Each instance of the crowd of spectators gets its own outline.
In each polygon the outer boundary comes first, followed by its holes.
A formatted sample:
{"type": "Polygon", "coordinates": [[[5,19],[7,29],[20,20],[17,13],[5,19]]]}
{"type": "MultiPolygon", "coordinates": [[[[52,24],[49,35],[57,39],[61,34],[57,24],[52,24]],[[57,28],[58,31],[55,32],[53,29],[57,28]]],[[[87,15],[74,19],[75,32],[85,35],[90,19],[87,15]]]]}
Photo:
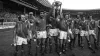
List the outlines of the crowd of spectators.
{"type": "Polygon", "coordinates": [[[25,19],[29,19],[30,15],[29,17],[30,13],[32,13],[33,16],[32,17],[34,16],[35,18],[39,17],[34,13],[32,12],[23,13],[19,11],[13,10],[7,8],[5,9],[6,8],[0,10],[0,25],[3,25],[4,22],[18,22],[16,21],[20,20],[22,14],[23,15],[25,16],[25,19]]]}
{"type": "Polygon", "coordinates": [[[17,12],[15,13],[8,9],[3,9],[1,10],[0,11],[0,20],[4,22],[9,22],[16,21],[18,18],[18,13],[17,12]]]}

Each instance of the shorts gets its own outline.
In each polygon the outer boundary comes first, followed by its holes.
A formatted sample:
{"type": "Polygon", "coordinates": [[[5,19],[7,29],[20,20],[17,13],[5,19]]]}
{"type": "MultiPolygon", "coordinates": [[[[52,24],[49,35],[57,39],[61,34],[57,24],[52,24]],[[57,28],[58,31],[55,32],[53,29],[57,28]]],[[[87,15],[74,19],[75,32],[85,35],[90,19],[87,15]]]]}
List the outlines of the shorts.
{"type": "Polygon", "coordinates": [[[89,32],[87,31],[85,31],[85,36],[88,36],[89,34],[89,32]]]}
{"type": "Polygon", "coordinates": [[[75,29],[75,34],[79,34],[79,29],[75,29]]]}
{"type": "Polygon", "coordinates": [[[85,32],[87,31],[81,30],[80,32],[80,36],[85,36],[85,32]]]}
{"type": "Polygon", "coordinates": [[[89,30],[89,35],[95,35],[95,34],[94,30],[89,30]]]}
{"type": "Polygon", "coordinates": [[[65,31],[60,31],[60,34],[59,39],[67,39],[67,32],[65,31]]]}
{"type": "Polygon", "coordinates": [[[49,35],[52,36],[58,36],[59,30],[57,29],[49,29],[49,35]]]}
{"type": "Polygon", "coordinates": [[[27,38],[23,38],[19,36],[16,36],[17,42],[16,40],[16,45],[29,44],[27,42],[27,38]]]}
{"type": "Polygon", "coordinates": [[[33,26],[33,23],[30,23],[31,26],[33,26]]]}
{"type": "Polygon", "coordinates": [[[72,30],[70,29],[67,31],[71,34],[72,34],[72,30]]]}
{"type": "Polygon", "coordinates": [[[47,34],[46,31],[37,31],[37,37],[38,39],[43,38],[47,38],[47,34]]]}

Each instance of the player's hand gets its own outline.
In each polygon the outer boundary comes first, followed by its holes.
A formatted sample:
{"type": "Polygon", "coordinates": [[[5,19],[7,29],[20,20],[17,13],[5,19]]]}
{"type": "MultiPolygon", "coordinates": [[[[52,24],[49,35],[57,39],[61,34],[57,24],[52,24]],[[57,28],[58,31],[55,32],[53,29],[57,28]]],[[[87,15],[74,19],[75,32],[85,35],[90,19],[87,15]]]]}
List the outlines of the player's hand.
{"type": "Polygon", "coordinates": [[[12,43],[14,44],[11,44],[11,46],[16,46],[16,43],[12,43]]]}
{"type": "Polygon", "coordinates": [[[55,2],[53,2],[52,5],[53,8],[55,6],[55,2]]]}
{"type": "Polygon", "coordinates": [[[34,42],[36,42],[36,39],[34,39],[34,42]]]}
{"type": "Polygon", "coordinates": [[[27,41],[30,41],[30,38],[27,38],[27,41]]]}
{"type": "Polygon", "coordinates": [[[97,29],[95,27],[94,31],[95,35],[97,33],[97,29]]]}

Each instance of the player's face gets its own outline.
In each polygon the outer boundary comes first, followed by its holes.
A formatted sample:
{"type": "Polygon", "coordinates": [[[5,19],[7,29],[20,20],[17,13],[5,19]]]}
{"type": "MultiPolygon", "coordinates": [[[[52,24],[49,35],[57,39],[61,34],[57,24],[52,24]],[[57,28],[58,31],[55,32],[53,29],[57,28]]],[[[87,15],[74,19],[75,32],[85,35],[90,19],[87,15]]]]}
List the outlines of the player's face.
{"type": "Polygon", "coordinates": [[[77,15],[77,18],[80,18],[80,15],[77,15]]]}
{"type": "Polygon", "coordinates": [[[42,12],[40,12],[40,16],[43,17],[44,15],[44,13],[42,12]]]}
{"type": "Polygon", "coordinates": [[[29,16],[33,16],[33,14],[29,14],[29,16]]]}
{"type": "Polygon", "coordinates": [[[81,20],[81,19],[80,15],[77,15],[77,19],[80,20],[81,20]]]}
{"type": "Polygon", "coordinates": [[[25,21],[25,17],[21,17],[21,20],[24,21],[25,21]]]}
{"type": "Polygon", "coordinates": [[[64,17],[67,19],[70,17],[67,15],[64,17]]]}
{"type": "Polygon", "coordinates": [[[92,20],[92,16],[90,16],[90,20],[92,20]]]}

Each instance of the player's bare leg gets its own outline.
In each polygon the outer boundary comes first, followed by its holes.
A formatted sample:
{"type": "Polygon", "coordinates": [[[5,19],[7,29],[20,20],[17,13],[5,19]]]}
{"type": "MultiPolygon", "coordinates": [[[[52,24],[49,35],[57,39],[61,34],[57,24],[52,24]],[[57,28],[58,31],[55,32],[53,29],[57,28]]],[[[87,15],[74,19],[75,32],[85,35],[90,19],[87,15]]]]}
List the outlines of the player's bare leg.
{"type": "Polygon", "coordinates": [[[31,54],[31,42],[33,37],[32,32],[29,28],[28,31],[28,37],[27,35],[28,42],[29,54],[30,56],[31,54]]]}
{"type": "Polygon", "coordinates": [[[64,54],[67,50],[67,36],[65,40],[64,38],[63,41],[62,51],[64,54]]]}
{"type": "Polygon", "coordinates": [[[36,42],[37,40],[36,45],[36,51],[35,56],[39,55],[38,54],[38,52],[42,52],[38,49],[40,49],[41,42],[41,38],[37,38],[36,36],[36,42]]]}
{"type": "Polygon", "coordinates": [[[50,49],[49,53],[52,53],[52,46],[53,48],[52,44],[53,46],[53,41],[51,40],[53,40],[50,36],[49,41],[49,45],[50,49]]]}
{"type": "Polygon", "coordinates": [[[47,35],[47,38],[45,40],[45,53],[47,53],[49,41],[49,37],[47,35]]]}
{"type": "Polygon", "coordinates": [[[75,48],[76,40],[76,39],[78,35],[74,33],[73,36],[74,34],[74,40],[73,38],[74,46],[75,48]]]}
{"type": "Polygon", "coordinates": [[[44,55],[45,51],[45,44],[46,46],[45,41],[47,39],[43,38],[41,40],[41,47],[42,45],[41,50],[41,54],[44,55]]]}
{"type": "Polygon", "coordinates": [[[63,39],[59,39],[59,54],[61,55],[62,54],[62,50],[64,49],[62,49],[63,43],[63,39]]]}
{"type": "Polygon", "coordinates": [[[89,43],[88,41],[89,49],[93,52],[91,53],[95,53],[95,50],[93,49],[90,41],[92,40],[90,40],[92,36],[93,35],[89,35],[89,43]]]}
{"type": "Polygon", "coordinates": [[[72,47],[74,47],[74,39],[72,34],[69,34],[68,38],[70,39],[68,39],[69,45],[70,50],[72,50],[72,47]]]}
{"type": "Polygon", "coordinates": [[[81,30],[80,34],[81,46],[82,50],[84,47],[84,42],[83,41],[85,40],[83,40],[85,37],[85,31],[83,30],[81,30]]]}
{"type": "Polygon", "coordinates": [[[93,34],[94,41],[95,49],[97,49],[98,51],[97,40],[96,33],[94,36],[93,34]]]}
{"type": "Polygon", "coordinates": [[[60,30],[59,41],[59,55],[61,55],[64,51],[65,53],[65,42],[66,44],[65,40],[67,39],[67,32],[65,31],[60,30]]]}
{"type": "Polygon", "coordinates": [[[55,44],[55,48],[56,48],[55,50],[58,54],[59,44],[60,44],[59,41],[58,36],[54,36],[55,44]]]}
{"type": "Polygon", "coordinates": [[[89,46],[89,49],[93,52],[91,53],[95,53],[95,51],[92,47],[91,43],[91,39],[93,36],[92,37],[93,33],[92,30],[89,30],[89,44],[88,42],[89,46]]]}

